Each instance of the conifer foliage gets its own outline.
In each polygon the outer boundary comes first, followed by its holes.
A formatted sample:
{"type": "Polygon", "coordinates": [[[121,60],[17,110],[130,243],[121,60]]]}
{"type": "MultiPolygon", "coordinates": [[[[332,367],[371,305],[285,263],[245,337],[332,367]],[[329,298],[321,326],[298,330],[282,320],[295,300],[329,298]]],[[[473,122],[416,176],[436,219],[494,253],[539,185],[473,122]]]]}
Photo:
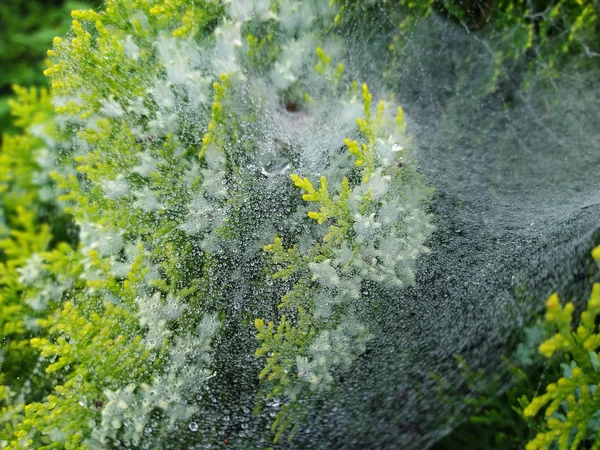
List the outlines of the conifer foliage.
{"type": "MultiPolygon", "coordinates": [[[[600,381],[598,349],[600,345],[600,334],[598,329],[597,318],[600,313],[600,283],[594,283],[586,308],[581,314],[578,325],[574,327],[573,322],[574,304],[570,302],[563,306],[557,294],[552,294],[546,302],[545,322],[553,331],[539,346],[539,352],[545,359],[563,355],[565,362],[561,362],[562,375],[559,379],[546,385],[544,393],[529,399],[525,396],[520,400],[523,416],[531,422],[543,410],[543,423],[538,433],[526,446],[527,450],[545,449],[555,445],[558,449],[598,448],[600,444],[598,418],[600,414],[600,394],[596,391],[600,381]]],[[[600,262],[600,245],[591,252],[596,262],[600,262]]]]}
{"type": "Polygon", "coordinates": [[[109,0],[102,11],[73,11],[72,34],[54,40],[48,76],[52,92],[20,89],[12,110],[22,134],[3,139],[0,181],[3,232],[0,295],[2,348],[0,441],[5,448],[181,448],[227,441],[242,449],[292,438],[311,408],[366,350],[374,330],[367,326],[371,304],[395,300],[403,288],[414,282],[414,265],[432,228],[425,208],[431,193],[415,171],[410,137],[401,110],[390,93],[373,91],[345,71],[346,45],[335,29],[344,8],[326,2],[174,0],[109,0]]]}

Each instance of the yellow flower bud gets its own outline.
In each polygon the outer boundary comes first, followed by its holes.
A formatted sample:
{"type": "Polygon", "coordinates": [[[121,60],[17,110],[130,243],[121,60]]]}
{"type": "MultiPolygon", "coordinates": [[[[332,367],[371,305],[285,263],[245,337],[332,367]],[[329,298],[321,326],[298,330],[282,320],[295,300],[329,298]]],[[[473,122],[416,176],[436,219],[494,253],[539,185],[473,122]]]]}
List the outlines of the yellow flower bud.
{"type": "Polygon", "coordinates": [[[547,311],[553,311],[560,307],[560,301],[558,295],[554,292],[548,299],[546,303],[546,307],[547,311]]]}
{"type": "Polygon", "coordinates": [[[556,345],[550,340],[548,340],[544,342],[539,346],[539,353],[543,356],[549,358],[553,355],[556,350],[556,345]]]}

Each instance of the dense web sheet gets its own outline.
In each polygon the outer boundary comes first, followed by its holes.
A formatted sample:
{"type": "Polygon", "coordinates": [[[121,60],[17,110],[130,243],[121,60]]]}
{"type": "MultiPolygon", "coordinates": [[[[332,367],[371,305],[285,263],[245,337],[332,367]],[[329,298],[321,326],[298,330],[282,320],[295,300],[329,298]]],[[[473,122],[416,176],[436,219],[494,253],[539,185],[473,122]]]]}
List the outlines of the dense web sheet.
{"type": "MultiPolygon", "coordinates": [[[[41,128],[31,130],[45,140],[39,156],[43,193],[75,216],[74,280],[51,278],[39,255],[32,256],[21,275],[30,295],[44,285],[62,300],[52,339],[77,347],[78,356],[66,365],[60,346],[36,339],[43,353],[28,382],[53,365],[51,392],[67,378],[58,400],[64,422],[81,417],[82,440],[92,448],[373,448],[422,449],[430,446],[465,421],[464,397],[469,395],[454,357],[489,375],[504,375],[503,357],[512,357],[522,328],[541,312],[544,299],[553,291],[585,298],[590,248],[597,239],[600,214],[600,180],[594,174],[600,166],[600,86],[596,72],[566,65],[555,78],[528,69],[525,57],[499,62],[487,31],[475,32],[437,14],[416,21],[405,30],[392,58],[389,47],[399,19],[369,5],[364,15],[352,10],[340,20],[324,1],[280,2],[277,18],[269,1],[223,3],[166,2],[158,9],[123,1],[105,14],[78,12],[71,37],[55,40],[50,74],[58,111],[54,135],[41,128]],[[111,367],[113,340],[85,345],[80,328],[128,344],[111,367]],[[248,29],[265,40],[244,42],[248,29]],[[48,193],[49,171],[60,188],[48,193]],[[440,384],[455,386],[454,392],[441,394],[440,384]],[[71,326],[78,313],[87,327],[71,326]],[[268,30],[282,48],[272,48],[268,30]]],[[[68,438],[51,421],[28,435],[62,441],[68,438]]],[[[48,296],[26,300],[39,312],[50,303],[48,296]]]]}
{"type": "Polygon", "coordinates": [[[430,376],[436,374],[458,386],[462,381],[453,356],[460,355],[474,368],[483,368],[489,376],[503,372],[502,356],[510,356],[516,346],[510,337],[541,311],[544,299],[553,291],[565,292],[565,297],[584,298],[588,295],[589,251],[596,240],[600,215],[600,185],[594,174],[600,164],[600,128],[599,84],[595,73],[571,73],[567,67],[551,84],[532,76],[532,85],[526,89],[522,87],[523,67],[515,67],[514,73],[504,73],[497,93],[481,96],[494,66],[488,41],[433,16],[406,37],[400,73],[396,73],[398,94],[415,129],[419,165],[428,183],[436,188],[432,209],[436,231],[428,242],[431,252],[420,259],[416,285],[377,311],[373,320],[379,332],[369,351],[341,386],[337,398],[314,416],[319,425],[310,427],[317,439],[304,434],[305,441],[324,449],[335,438],[341,447],[396,448],[426,448],[463,420],[458,406],[468,391],[458,390],[455,403],[443,401],[438,393],[439,383],[430,376]],[[524,301],[516,295],[520,285],[527,288],[528,298],[524,301]]]}

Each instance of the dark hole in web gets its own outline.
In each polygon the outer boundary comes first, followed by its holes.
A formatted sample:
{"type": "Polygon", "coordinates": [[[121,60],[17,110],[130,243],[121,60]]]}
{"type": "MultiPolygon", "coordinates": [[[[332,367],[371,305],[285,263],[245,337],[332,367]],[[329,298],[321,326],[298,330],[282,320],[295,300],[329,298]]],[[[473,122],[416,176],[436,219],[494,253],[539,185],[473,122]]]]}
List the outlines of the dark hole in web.
{"type": "Polygon", "coordinates": [[[289,112],[298,112],[300,108],[298,103],[292,100],[286,100],[285,103],[285,109],[289,112]]]}

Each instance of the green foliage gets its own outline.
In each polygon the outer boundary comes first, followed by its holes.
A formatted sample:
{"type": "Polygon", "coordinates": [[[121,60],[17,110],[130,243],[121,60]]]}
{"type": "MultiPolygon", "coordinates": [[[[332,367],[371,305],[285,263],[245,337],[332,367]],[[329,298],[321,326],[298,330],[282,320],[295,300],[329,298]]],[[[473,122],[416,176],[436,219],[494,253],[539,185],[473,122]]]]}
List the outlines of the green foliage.
{"type": "Polygon", "coordinates": [[[482,370],[473,370],[462,358],[456,357],[463,384],[454,385],[439,379],[441,401],[450,401],[460,391],[464,400],[460,406],[467,419],[461,423],[447,436],[434,445],[433,449],[472,448],[495,450],[521,448],[533,435],[531,429],[514,406],[522,396],[535,390],[535,381],[543,371],[537,365],[532,371],[506,360],[508,370],[502,374],[489,375],[482,370]]]}
{"type": "Polygon", "coordinates": [[[9,108],[8,101],[11,91],[11,86],[15,84],[25,85],[46,86],[46,81],[42,75],[45,52],[51,44],[53,37],[66,32],[70,23],[68,14],[71,10],[88,6],[94,2],[87,2],[56,0],[52,1],[26,0],[12,0],[0,3],[0,60],[2,67],[0,71],[0,130],[7,130],[10,125],[9,108]]]}
{"type": "MultiPolygon", "coordinates": [[[[22,130],[20,134],[4,136],[0,153],[0,237],[0,336],[3,346],[0,356],[3,397],[2,404],[10,404],[20,389],[31,390],[29,374],[36,368],[36,357],[28,339],[37,333],[36,318],[41,317],[56,306],[54,295],[60,295],[62,289],[55,290],[47,283],[48,279],[42,275],[52,268],[61,269],[59,276],[66,283],[74,273],[66,269],[62,256],[68,254],[70,247],[67,242],[60,243],[54,238],[66,231],[55,232],[55,227],[64,226],[64,218],[51,194],[48,174],[43,171],[54,163],[45,146],[56,138],[52,121],[53,109],[46,90],[16,88],[17,99],[11,101],[15,122],[22,130]],[[29,285],[39,278],[40,290],[32,291],[29,285]]],[[[33,389],[33,396],[39,392],[33,389]]]]}
{"type": "Polygon", "coordinates": [[[104,403],[108,394],[103,391],[113,386],[115,379],[133,383],[146,378],[145,365],[150,351],[143,345],[141,336],[135,334],[138,326],[134,315],[107,302],[99,312],[94,312],[86,319],[71,302],[67,302],[54,316],[38,322],[50,338],[34,338],[30,341],[33,348],[39,350],[42,358],[56,360],[44,368],[47,374],[67,372],[66,381],[54,387],[54,393],[48,396],[44,402],[30,403],[24,407],[24,418],[12,435],[17,439],[9,441],[8,449],[32,448],[56,448],[57,440],[62,442],[65,448],[81,448],[85,437],[94,427],[100,416],[99,406],[91,406],[104,403]],[[125,331],[129,334],[118,334],[125,331]]]}
{"type": "MultiPolygon", "coordinates": [[[[546,314],[543,321],[538,320],[523,331],[523,340],[510,357],[505,359],[506,369],[491,377],[482,370],[473,371],[459,356],[458,363],[464,385],[449,385],[444,379],[439,379],[441,399],[450,402],[453,397],[448,392],[467,392],[464,403],[459,406],[470,414],[469,422],[461,424],[435,446],[436,449],[453,448],[516,448],[539,449],[557,448],[561,449],[596,448],[598,444],[598,417],[600,409],[596,393],[598,378],[597,350],[600,341],[597,322],[600,288],[600,283],[594,283],[590,297],[577,325],[573,325],[574,303],[562,306],[556,293],[552,294],[546,302],[546,314]]],[[[600,261],[600,245],[591,252],[596,262],[600,261]]],[[[517,287],[517,294],[529,298],[523,285],[517,287]]]]}
{"type": "MultiPolygon", "coordinates": [[[[55,39],[47,74],[53,93],[19,90],[20,101],[12,105],[24,135],[6,138],[3,148],[2,199],[6,212],[6,335],[16,336],[4,345],[1,441],[6,448],[101,448],[162,446],[189,422],[192,434],[181,437],[182,442],[215,443],[214,430],[195,435],[201,417],[216,416],[240,404],[276,409],[268,438],[276,440],[300,424],[310,403],[328,390],[365,350],[371,334],[368,328],[370,305],[387,299],[414,281],[413,266],[431,229],[425,206],[431,194],[415,171],[401,110],[390,100],[372,107],[372,93],[345,78],[343,45],[331,46],[336,10],[315,1],[299,6],[288,2],[267,2],[253,6],[207,1],[110,1],[102,12],[74,10],[71,36],[55,39]],[[289,133],[291,120],[327,137],[330,123],[347,131],[317,151],[302,151],[316,143],[289,133]],[[58,219],[67,213],[73,240],[58,219]],[[325,166],[317,189],[310,180],[325,166]],[[204,393],[221,397],[222,405],[208,399],[204,393]],[[272,140],[272,127],[284,130],[272,140]],[[17,196],[32,199],[16,206],[17,196]]],[[[257,441],[265,420],[258,417],[252,425],[257,441]]]]}
{"type": "MultiPolygon", "coordinates": [[[[285,1],[225,2],[206,0],[108,0],[103,11],[73,10],[71,35],[55,38],[47,71],[52,91],[17,88],[12,108],[20,134],[5,135],[0,154],[0,327],[2,372],[0,442],[4,448],[155,448],[222,443],[222,435],[238,436],[241,448],[292,437],[309,412],[360,359],[378,330],[371,327],[374,305],[395,301],[403,289],[415,282],[414,268],[432,228],[426,206],[432,194],[417,172],[403,113],[389,93],[354,81],[342,62],[349,56],[343,32],[363,9],[358,2],[285,1]],[[269,413],[216,429],[210,423],[229,423],[228,411],[248,408],[269,413]]],[[[491,16],[491,40],[516,29],[498,48],[497,61],[522,57],[535,46],[548,68],[559,64],[559,54],[574,52],[591,37],[595,16],[583,1],[573,5],[565,0],[544,11],[536,29],[520,3],[501,4],[491,16]],[[556,30],[569,26],[569,35],[556,37],[556,30]]],[[[579,383],[594,364],[571,345],[569,309],[547,319],[559,327],[559,334],[542,346],[546,355],[561,349],[573,353],[572,382],[556,387],[557,396],[532,402],[540,407],[559,398],[572,409],[592,379],[579,383]]],[[[401,2],[392,16],[394,47],[421,20],[441,8],[458,20],[470,20],[465,12],[448,2],[401,2]]],[[[472,422],[488,424],[508,418],[496,400],[478,400],[472,422]]],[[[591,340],[596,312],[590,310],[580,333],[591,340]]],[[[378,15],[378,2],[369,2],[365,15],[378,15]]],[[[551,417],[548,434],[559,429],[551,417]]],[[[494,442],[510,439],[504,430],[494,442]]],[[[483,375],[469,378],[473,387],[483,375]]],[[[381,2],[387,12],[393,3],[381,2]]]]}
{"type": "Polygon", "coordinates": [[[398,200],[402,198],[402,169],[396,165],[404,153],[398,142],[405,139],[404,126],[400,107],[395,119],[386,116],[384,101],[379,103],[375,116],[370,115],[372,95],[364,84],[362,88],[364,117],[356,119],[363,144],[345,138],[346,147],[360,171],[356,174],[349,168],[336,191],[331,192],[326,176],[321,176],[318,189],[307,177],[291,174],[292,183],[303,192],[302,199],[317,208],[306,215],[324,229],[322,238],[304,251],[288,237],[287,249],[279,237],[263,249],[272,259],[270,267],[277,269],[269,276],[274,280],[294,284],[283,297],[278,307],[288,315],[281,316],[279,325],[257,318],[258,339],[263,343],[256,356],[266,357],[266,365],[260,375],[269,385],[268,399],[280,397],[289,400],[277,414],[273,427],[276,442],[291,424],[302,421],[302,409],[297,402],[298,398],[306,399],[310,393],[327,391],[334,379],[331,373],[347,370],[358,356],[365,351],[370,333],[357,317],[365,312],[363,308],[354,306],[354,302],[366,302],[382,293],[386,287],[412,284],[412,271],[403,271],[402,267],[412,251],[424,252],[422,230],[412,230],[398,200]],[[387,141],[393,144],[391,150],[397,154],[378,153],[378,143],[387,141]]]}
{"type": "MultiPolygon", "coordinates": [[[[383,11],[387,20],[393,24],[388,44],[392,63],[385,65],[385,75],[393,82],[393,75],[403,63],[402,52],[414,29],[435,14],[440,15],[473,33],[478,33],[485,40],[495,67],[493,75],[486,81],[485,92],[495,92],[503,80],[504,74],[510,73],[515,64],[520,62],[527,66],[529,75],[538,74],[552,78],[558,76],[559,70],[567,64],[582,67],[596,67],[600,51],[599,14],[596,1],[590,0],[563,0],[541,1],[509,0],[494,1],[490,0],[426,0],[422,1],[404,0],[386,0],[353,2],[342,0],[334,0],[341,12],[336,19],[337,26],[351,28],[359,26],[365,16],[383,11]]],[[[470,61],[459,61],[465,68],[470,61]]]]}
{"type": "MultiPolygon", "coordinates": [[[[546,303],[545,322],[554,328],[555,333],[538,346],[540,354],[546,358],[552,358],[557,354],[566,356],[566,362],[560,365],[563,370],[562,377],[545,387],[546,392],[529,400],[525,396],[520,400],[524,417],[531,419],[538,415],[539,411],[544,409],[544,424],[541,431],[525,446],[528,450],[549,448],[552,444],[561,449],[596,448],[600,445],[597,416],[600,406],[596,389],[600,379],[598,375],[598,357],[597,350],[600,345],[600,335],[597,329],[596,319],[600,311],[600,284],[595,283],[585,311],[583,311],[575,331],[572,326],[574,306],[572,302],[562,306],[557,294],[552,294],[546,303]]],[[[596,260],[600,260],[600,247],[596,247],[592,253],[596,260]]]]}

